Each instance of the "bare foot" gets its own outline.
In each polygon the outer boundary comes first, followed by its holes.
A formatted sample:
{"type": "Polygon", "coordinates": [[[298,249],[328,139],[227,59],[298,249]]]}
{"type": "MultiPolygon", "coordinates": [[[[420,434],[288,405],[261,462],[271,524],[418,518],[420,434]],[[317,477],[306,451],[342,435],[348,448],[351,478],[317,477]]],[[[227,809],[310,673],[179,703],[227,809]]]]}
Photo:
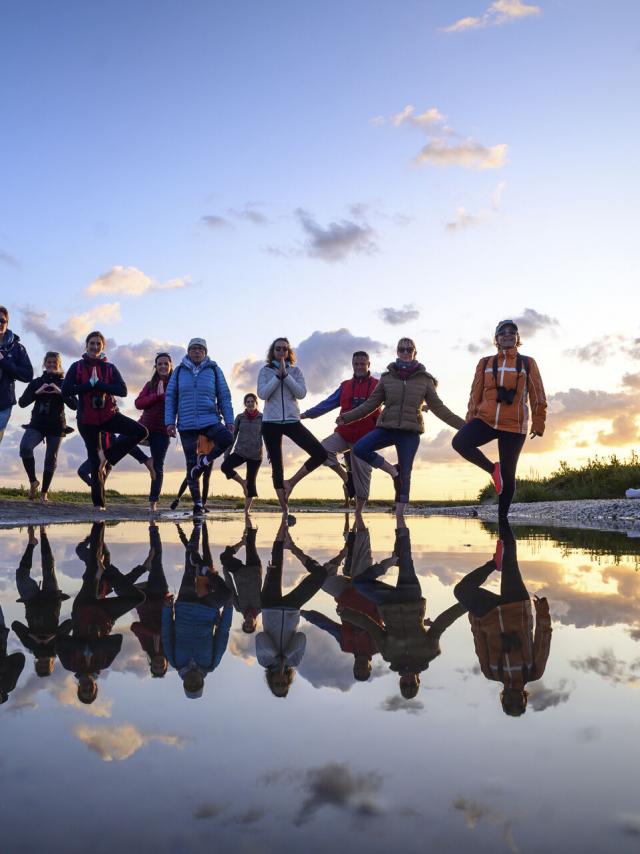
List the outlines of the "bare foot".
{"type": "Polygon", "coordinates": [[[152,481],[156,480],[156,473],[153,462],[152,458],[148,458],[144,464],[147,468],[149,472],[150,477],[152,481]]]}
{"type": "Polygon", "coordinates": [[[107,464],[107,460],[104,452],[102,449],[98,449],[98,457],[100,462],[98,472],[100,477],[105,478],[105,469],[107,464]]]}
{"type": "Polygon", "coordinates": [[[157,502],[154,501],[150,502],[149,507],[150,512],[154,513],[157,512],[157,502]]]}
{"type": "Polygon", "coordinates": [[[49,501],[47,493],[42,492],[40,498],[40,502],[44,504],[48,503],[49,501]]]}
{"type": "Polygon", "coordinates": [[[40,485],[39,481],[37,480],[31,482],[30,485],[28,498],[32,501],[36,498],[40,485]]]}

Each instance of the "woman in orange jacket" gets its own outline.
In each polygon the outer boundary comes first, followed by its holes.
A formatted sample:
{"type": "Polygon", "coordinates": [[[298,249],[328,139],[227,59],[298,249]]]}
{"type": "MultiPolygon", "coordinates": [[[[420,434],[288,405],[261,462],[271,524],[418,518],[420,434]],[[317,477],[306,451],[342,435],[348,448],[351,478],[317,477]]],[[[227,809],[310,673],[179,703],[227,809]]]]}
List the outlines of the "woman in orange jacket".
{"type": "Polygon", "coordinates": [[[500,695],[503,711],[509,716],[521,716],[526,710],[528,695],[524,685],[543,676],[550,650],[552,628],[547,599],[534,596],[535,618],[535,631],[530,597],[522,578],[518,564],[516,540],[507,522],[503,522],[499,529],[499,539],[493,559],[467,574],[454,588],[454,594],[459,603],[468,609],[475,648],[481,671],[487,679],[503,683],[504,687],[500,695]],[[495,570],[501,573],[500,593],[496,594],[481,587],[495,570]]]}
{"type": "Polygon", "coordinates": [[[517,462],[529,429],[529,405],[531,409],[530,437],[542,436],[544,432],[547,403],[539,370],[533,358],[519,355],[520,336],[514,320],[502,320],[496,328],[494,341],[499,352],[492,357],[484,357],[478,363],[472,385],[465,425],[453,437],[452,446],[459,454],[491,475],[498,497],[499,518],[506,520],[515,490],[517,462]],[[494,439],[498,440],[499,462],[491,462],[478,448],[494,439]]]}

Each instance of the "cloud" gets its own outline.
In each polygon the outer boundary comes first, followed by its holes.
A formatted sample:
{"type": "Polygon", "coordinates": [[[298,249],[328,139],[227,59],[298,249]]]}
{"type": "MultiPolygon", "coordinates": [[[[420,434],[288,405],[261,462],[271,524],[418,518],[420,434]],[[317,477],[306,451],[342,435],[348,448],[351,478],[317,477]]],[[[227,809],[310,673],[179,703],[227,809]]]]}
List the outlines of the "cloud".
{"type": "Polygon", "coordinates": [[[640,813],[622,813],[616,818],[616,823],[619,828],[625,835],[635,837],[640,837],[640,813]]]}
{"type": "Polygon", "coordinates": [[[111,270],[98,276],[84,291],[89,296],[94,296],[106,294],[119,294],[138,297],[143,295],[147,292],[180,289],[187,287],[189,283],[188,277],[176,278],[170,280],[163,284],[157,282],[137,268],[133,267],[113,266],[111,270]]]}
{"type": "Polygon", "coordinates": [[[618,658],[613,650],[606,647],[597,654],[578,659],[571,660],[570,665],[574,668],[583,672],[594,673],[613,685],[624,684],[636,684],[640,679],[640,657],[628,664],[623,660],[618,658]]]}
{"type": "Polygon", "coordinates": [[[406,304],[401,307],[403,308],[384,307],[379,311],[379,315],[385,323],[395,326],[404,324],[419,318],[420,312],[414,304],[406,304]]]}
{"type": "Polygon", "coordinates": [[[198,820],[204,820],[218,817],[220,815],[225,811],[226,807],[213,803],[203,803],[196,807],[193,812],[193,817],[198,820]]]}
{"type": "Polygon", "coordinates": [[[398,127],[403,124],[409,124],[416,127],[423,128],[429,128],[435,125],[441,125],[446,121],[446,117],[435,107],[429,108],[422,113],[417,115],[415,113],[415,109],[413,105],[407,105],[402,111],[394,115],[391,120],[394,126],[398,127]]]}
{"type": "Polygon", "coordinates": [[[536,712],[544,711],[545,709],[555,707],[568,701],[576,685],[571,685],[567,679],[561,679],[556,688],[547,688],[542,681],[536,682],[528,687],[529,696],[528,699],[528,706],[536,712]]]}
{"type": "Polygon", "coordinates": [[[353,335],[347,327],[335,330],[325,332],[315,331],[295,348],[298,359],[303,369],[308,390],[312,393],[319,393],[334,389],[349,373],[353,351],[365,350],[372,358],[385,352],[387,348],[385,344],[369,337],[353,335]]]}
{"type": "MultiPolygon", "coordinates": [[[[371,338],[353,335],[346,327],[328,332],[315,331],[307,338],[294,347],[298,361],[303,371],[309,393],[321,393],[337,386],[349,372],[353,352],[364,349],[372,358],[386,351],[386,344],[371,338]]],[[[235,385],[243,391],[256,390],[258,372],[265,363],[263,359],[248,357],[232,366],[231,377],[235,385]]]]}
{"type": "MultiPolygon", "coordinates": [[[[24,330],[35,334],[45,348],[60,351],[63,355],[78,359],[84,350],[86,336],[89,332],[121,319],[119,302],[101,305],[82,314],[70,317],[56,328],[48,324],[48,316],[46,312],[40,312],[27,308],[21,310],[24,330]]],[[[115,363],[129,386],[131,392],[137,391],[151,376],[154,360],[157,353],[162,351],[170,353],[175,365],[184,356],[185,348],[179,345],[153,339],[146,339],[137,343],[117,344],[112,339],[108,339],[106,351],[109,359],[115,363]]]]}
{"type": "Polygon", "coordinates": [[[549,315],[541,313],[531,308],[525,308],[522,314],[517,315],[512,318],[518,326],[519,331],[523,337],[532,337],[538,332],[557,327],[560,323],[557,319],[549,315]]]}
{"type": "Polygon", "coordinates": [[[406,699],[399,695],[393,695],[384,699],[379,707],[381,710],[389,712],[404,711],[413,715],[420,715],[424,710],[424,703],[414,699],[406,699]]]}
{"type": "Polygon", "coordinates": [[[631,414],[621,414],[612,419],[610,432],[599,431],[597,438],[597,442],[602,445],[617,447],[634,443],[640,438],[636,416],[631,414]]]}
{"type": "Polygon", "coordinates": [[[520,851],[514,840],[511,823],[500,811],[494,810],[482,802],[460,796],[453,801],[453,808],[462,814],[469,829],[473,830],[482,820],[501,828],[502,838],[509,850],[515,854],[520,851]]]}
{"type": "Polygon", "coordinates": [[[103,761],[109,762],[114,760],[121,761],[129,758],[150,742],[158,742],[168,746],[180,748],[184,742],[182,738],[174,735],[164,735],[144,733],[131,724],[113,725],[109,727],[97,727],[79,723],[73,730],[76,737],[92,751],[98,754],[103,761]]]}
{"type": "Polygon", "coordinates": [[[502,168],[506,164],[508,148],[507,144],[499,144],[489,147],[483,145],[471,139],[452,143],[440,138],[430,140],[413,159],[416,165],[430,164],[441,167],[456,166],[464,168],[482,170],[502,168]]]}
{"type": "Polygon", "coordinates": [[[231,370],[231,378],[234,385],[244,392],[252,391],[255,392],[257,385],[257,379],[260,368],[265,364],[265,360],[248,357],[234,364],[231,370]]]}
{"type": "Polygon", "coordinates": [[[222,228],[228,228],[232,226],[228,219],[218,215],[205,215],[201,217],[201,222],[209,228],[214,230],[222,228]]]}
{"type": "Polygon", "coordinates": [[[120,306],[118,302],[103,304],[83,313],[71,316],[55,329],[47,323],[48,317],[47,312],[39,312],[30,308],[21,309],[24,330],[36,335],[46,349],[56,350],[67,356],[79,357],[84,348],[84,339],[88,333],[100,325],[110,324],[120,320],[120,306]]]}
{"type": "Polygon", "coordinates": [[[249,205],[245,205],[242,209],[228,209],[227,211],[228,215],[241,220],[247,221],[255,225],[265,225],[269,223],[269,219],[261,212],[249,205]]]}
{"type": "Polygon", "coordinates": [[[4,251],[0,250],[0,262],[6,265],[16,269],[20,268],[20,263],[17,258],[10,254],[4,251]]]}
{"type": "Polygon", "coordinates": [[[488,219],[493,215],[499,213],[503,194],[507,185],[507,181],[500,181],[491,196],[491,205],[489,209],[483,209],[477,214],[472,214],[464,207],[457,208],[454,220],[445,224],[446,230],[452,233],[479,225],[488,219]]]}
{"type": "Polygon", "coordinates": [[[459,19],[452,24],[442,28],[441,32],[455,33],[495,26],[499,26],[527,17],[541,15],[541,7],[524,3],[523,0],[494,0],[481,17],[470,16],[459,19]]]}
{"type": "Polygon", "coordinates": [[[346,763],[329,763],[324,766],[307,770],[302,781],[302,788],[306,796],[294,820],[294,824],[298,826],[305,824],[323,807],[330,806],[346,812],[371,818],[381,813],[382,809],[373,797],[381,790],[383,778],[379,773],[372,771],[361,773],[354,772],[346,763]]]}
{"type": "Polygon", "coordinates": [[[50,694],[61,706],[72,707],[91,717],[110,718],[112,709],[112,700],[99,698],[92,705],[82,704],[77,697],[77,684],[73,677],[62,670],[58,662],[52,674],[44,680],[35,674],[31,674],[26,681],[19,685],[12,694],[12,702],[8,712],[15,713],[27,708],[38,708],[38,693],[50,694]]]}
{"type": "Polygon", "coordinates": [[[483,217],[480,215],[474,215],[470,213],[463,207],[456,208],[455,220],[447,223],[445,227],[448,231],[453,232],[468,228],[479,224],[483,221],[483,217]]]}
{"type": "Polygon", "coordinates": [[[623,385],[631,389],[640,391],[640,373],[627,373],[623,375],[622,380],[623,385]]]}
{"type": "Polygon", "coordinates": [[[305,253],[310,257],[333,263],[344,260],[353,254],[372,254],[378,250],[374,240],[376,232],[366,223],[358,223],[345,219],[329,223],[328,227],[323,227],[305,210],[298,208],[295,213],[307,237],[304,247],[305,253]]]}

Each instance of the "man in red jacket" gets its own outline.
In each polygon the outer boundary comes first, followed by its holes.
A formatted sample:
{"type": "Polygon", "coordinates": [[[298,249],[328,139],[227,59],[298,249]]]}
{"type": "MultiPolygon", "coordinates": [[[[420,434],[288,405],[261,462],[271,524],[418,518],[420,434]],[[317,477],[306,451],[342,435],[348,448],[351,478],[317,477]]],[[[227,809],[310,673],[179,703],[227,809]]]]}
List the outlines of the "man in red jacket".
{"type": "MultiPolygon", "coordinates": [[[[378,384],[378,380],[370,375],[370,356],[364,351],[356,351],[352,357],[353,377],[342,382],[338,388],[324,400],[300,415],[302,419],[319,417],[339,407],[342,414],[355,408],[369,398],[378,384]]],[[[328,454],[326,465],[333,469],[339,476],[345,485],[349,486],[346,470],[337,462],[337,454],[348,452],[359,439],[375,428],[380,409],[378,409],[365,418],[348,425],[339,425],[333,433],[321,442],[328,454]]],[[[369,494],[372,467],[351,453],[351,471],[353,479],[353,489],[356,500],[356,518],[360,517],[369,494]]],[[[293,485],[308,473],[304,467],[288,482],[293,485]]]]}

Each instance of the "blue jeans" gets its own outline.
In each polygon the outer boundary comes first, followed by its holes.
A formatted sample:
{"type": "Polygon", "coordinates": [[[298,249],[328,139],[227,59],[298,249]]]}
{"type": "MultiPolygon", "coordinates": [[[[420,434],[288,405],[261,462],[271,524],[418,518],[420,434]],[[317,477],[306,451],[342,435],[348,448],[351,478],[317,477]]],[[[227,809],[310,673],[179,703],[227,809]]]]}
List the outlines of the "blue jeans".
{"type": "Polygon", "coordinates": [[[401,482],[396,501],[400,503],[408,503],[410,490],[412,466],[420,441],[420,434],[400,429],[376,428],[358,440],[353,447],[353,451],[357,457],[375,468],[380,468],[385,462],[384,458],[375,451],[395,445],[398,457],[398,469],[401,482]]]}
{"type": "Polygon", "coordinates": [[[163,480],[164,468],[164,463],[170,440],[166,432],[149,432],[148,442],[156,474],[156,478],[151,483],[149,497],[149,501],[153,502],[158,500],[161,492],[163,480]]]}

